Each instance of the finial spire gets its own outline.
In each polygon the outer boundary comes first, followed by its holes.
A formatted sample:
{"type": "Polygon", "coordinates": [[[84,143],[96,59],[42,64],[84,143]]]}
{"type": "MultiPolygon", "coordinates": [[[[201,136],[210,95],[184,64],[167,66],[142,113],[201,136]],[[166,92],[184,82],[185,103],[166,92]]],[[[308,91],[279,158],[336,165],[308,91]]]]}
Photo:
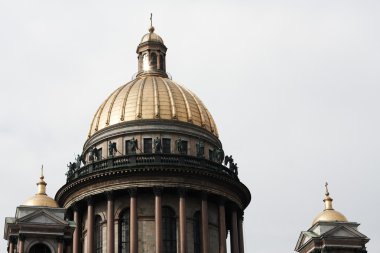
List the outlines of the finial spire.
{"type": "Polygon", "coordinates": [[[328,196],[329,196],[328,186],[328,182],[326,182],[325,185],[325,195],[328,196]]]}
{"type": "Polygon", "coordinates": [[[43,170],[43,165],[42,163],[41,170],[41,174],[40,179],[44,179],[43,170]]]}
{"type": "Polygon", "coordinates": [[[152,12],[150,15],[150,25],[149,32],[152,33],[154,32],[154,28],[152,24],[152,12]]]}
{"type": "Polygon", "coordinates": [[[323,201],[324,201],[325,205],[325,210],[334,210],[332,204],[333,199],[329,196],[328,185],[327,181],[325,184],[325,197],[323,201]]]}
{"type": "Polygon", "coordinates": [[[46,187],[47,183],[44,181],[43,168],[43,164],[41,167],[41,173],[39,182],[37,183],[38,189],[38,190],[37,194],[44,195],[46,195],[46,187]]]}

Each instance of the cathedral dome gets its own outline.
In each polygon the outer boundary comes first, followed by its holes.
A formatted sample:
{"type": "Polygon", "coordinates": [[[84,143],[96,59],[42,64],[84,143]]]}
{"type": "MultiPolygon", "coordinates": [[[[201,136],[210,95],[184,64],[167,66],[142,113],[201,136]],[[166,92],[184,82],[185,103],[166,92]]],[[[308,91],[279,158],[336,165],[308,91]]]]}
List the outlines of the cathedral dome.
{"type": "Polygon", "coordinates": [[[89,133],[89,138],[98,131],[113,125],[124,122],[138,120],[154,119],[161,120],[171,120],[185,122],[201,127],[212,133],[213,135],[218,136],[217,128],[211,115],[200,99],[193,93],[184,87],[169,79],[164,77],[152,75],[146,75],[139,77],[115,90],[101,105],[98,109],[92,121],[89,133]]]}
{"type": "Polygon", "coordinates": [[[42,173],[41,174],[40,180],[37,184],[38,188],[38,193],[33,196],[27,199],[23,204],[25,206],[40,206],[57,208],[58,206],[57,202],[46,194],[46,182],[44,181],[44,177],[42,173]]]}
{"type": "Polygon", "coordinates": [[[329,196],[329,192],[327,188],[327,182],[326,185],[326,191],[324,200],[323,200],[325,204],[325,209],[319,214],[317,216],[313,221],[313,225],[320,221],[325,222],[346,222],[348,221],[346,217],[341,213],[333,209],[332,203],[333,199],[329,196]]]}

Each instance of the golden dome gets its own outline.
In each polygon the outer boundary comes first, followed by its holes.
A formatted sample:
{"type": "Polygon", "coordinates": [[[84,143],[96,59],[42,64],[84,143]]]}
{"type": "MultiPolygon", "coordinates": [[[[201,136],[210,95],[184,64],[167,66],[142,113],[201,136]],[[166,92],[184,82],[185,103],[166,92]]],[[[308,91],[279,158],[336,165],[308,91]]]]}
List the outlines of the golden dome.
{"type": "Polygon", "coordinates": [[[50,197],[46,195],[46,182],[44,181],[44,177],[42,171],[41,174],[40,180],[37,184],[38,188],[38,193],[28,199],[23,203],[23,205],[28,206],[40,206],[51,207],[55,208],[59,207],[56,201],[50,197]]]}
{"type": "Polygon", "coordinates": [[[325,210],[320,213],[313,221],[313,225],[320,221],[335,222],[333,221],[342,222],[346,222],[348,221],[346,217],[344,215],[337,211],[333,209],[332,204],[333,199],[329,196],[329,194],[327,186],[328,185],[326,182],[325,188],[326,186],[326,191],[324,200],[323,200],[325,204],[325,210]]]}
{"type": "Polygon", "coordinates": [[[149,42],[147,41],[151,42],[153,41],[154,42],[158,42],[164,44],[163,40],[158,34],[154,33],[154,27],[152,26],[151,28],[150,26],[149,33],[145,34],[142,38],[140,43],[149,42]]]}
{"type": "Polygon", "coordinates": [[[115,90],[101,105],[97,111],[92,121],[89,133],[90,137],[100,130],[116,124],[129,121],[150,119],[173,120],[185,122],[204,128],[216,136],[218,136],[216,125],[211,115],[200,99],[193,93],[184,87],[167,78],[154,75],[143,75],[124,85],[115,90]]]}

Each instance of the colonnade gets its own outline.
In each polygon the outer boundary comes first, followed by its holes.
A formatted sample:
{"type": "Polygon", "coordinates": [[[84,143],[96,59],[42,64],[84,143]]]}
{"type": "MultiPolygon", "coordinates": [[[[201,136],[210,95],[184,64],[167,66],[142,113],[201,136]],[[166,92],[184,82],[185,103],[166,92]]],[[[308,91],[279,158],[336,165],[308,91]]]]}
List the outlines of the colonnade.
{"type": "MultiPolygon", "coordinates": [[[[231,215],[230,219],[231,223],[230,235],[231,245],[231,253],[244,253],[243,224],[243,216],[238,214],[237,208],[231,210],[231,215]]],[[[187,253],[186,198],[186,189],[179,189],[178,202],[179,217],[178,222],[178,245],[179,253],[187,253]]],[[[162,192],[163,188],[159,187],[153,188],[154,196],[154,203],[155,209],[154,213],[155,225],[155,253],[163,253],[162,224],[162,192]]],[[[138,219],[137,208],[137,189],[133,188],[129,190],[130,212],[130,253],[138,253],[138,230],[137,223],[138,219]]],[[[201,253],[209,253],[209,233],[208,210],[208,195],[204,192],[201,199],[201,253]]],[[[107,253],[115,253],[114,208],[114,200],[112,192],[107,192],[107,228],[107,253]]],[[[226,239],[227,237],[226,206],[224,201],[219,201],[218,205],[219,249],[218,253],[227,253],[226,239]]],[[[94,204],[92,196],[87,198],[87,252],[82,253],[94,253],[94,204]]],[[[73,253],[80,253],[80,227],[77,226],[73,235],[73,253]]],[[[74,222],[79,225],[81,213],[78,207],[74,204],[73,213],[74,222]]]]}

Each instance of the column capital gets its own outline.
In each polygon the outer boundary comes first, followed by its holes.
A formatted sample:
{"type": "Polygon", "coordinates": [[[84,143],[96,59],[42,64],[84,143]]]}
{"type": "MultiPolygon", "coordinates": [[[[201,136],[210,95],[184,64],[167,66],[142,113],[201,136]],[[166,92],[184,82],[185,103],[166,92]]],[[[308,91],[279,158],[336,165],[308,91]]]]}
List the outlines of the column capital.
{"type": "Polygon", "coordinates": [[[220,207],[220,205],[224,205],[223,206],[225,205],[227,201],[225,197],[219,197],[217,201],[220,207]]]}
{"type": "Polygon", "coordinates": [[[9,242],[13,243],[13,245],[16,241],[17,240],[15,236],[10,236],[9,238],[9,242]]]}
{"type": "Polygon", "coordinates": [[[180,197],[186,197],[188,190],[188,189],[183,187],[179,187],[177,190],[180,197]]]}
{"type": "Polygon", "coordinates": [[[240,217],[239,217],[241,221],[244,221],[244,211],[241,211],[240,217]]]}
{"type": "Polygon", "coordinates": [[[87,205],[91,205],[91,207],[94,203],[94,201],[93,196],[89,196],[85,198],[85,199],[87,203],[87,205]]]}
{"type": "Polygon", "coordinates": [[[136,197],[137,193],[137,187],[131,187],[133,188],[129,188],[128,190],[130,197],[136,197]]]}
{"type": "Polygon", "coordinates": [[[114,198],[114,191],[110,190],[112,191],[106,191],[105,193],[107,200],[113,200],[114,198]]]}
{"type": "Polygon", "coordinates": [[[161,196],[163,191],[163,187],[157,186],[155,187],[153,187],[153,191],[156,197],[157,196],[161,196]]]}
{"type": "Polygon", "coordinates": [[[23,234],[19,234],[19,236],[18,237],[20,241],[24,241],[25,239],[25,235],[23,234]]]}
{"type": "Polygon", "coordinates": [[[78,212],[80,211],[80,205],[78,201],[76,202],[74,202],[71,207],[73,211],[78,212]]]}
{"type": "Polygon", "coordinates": [[[201,194],[202,201],[203,200],[207,200],[208,196],[208,193],[206,191],[202,191],[201,194]]]}

